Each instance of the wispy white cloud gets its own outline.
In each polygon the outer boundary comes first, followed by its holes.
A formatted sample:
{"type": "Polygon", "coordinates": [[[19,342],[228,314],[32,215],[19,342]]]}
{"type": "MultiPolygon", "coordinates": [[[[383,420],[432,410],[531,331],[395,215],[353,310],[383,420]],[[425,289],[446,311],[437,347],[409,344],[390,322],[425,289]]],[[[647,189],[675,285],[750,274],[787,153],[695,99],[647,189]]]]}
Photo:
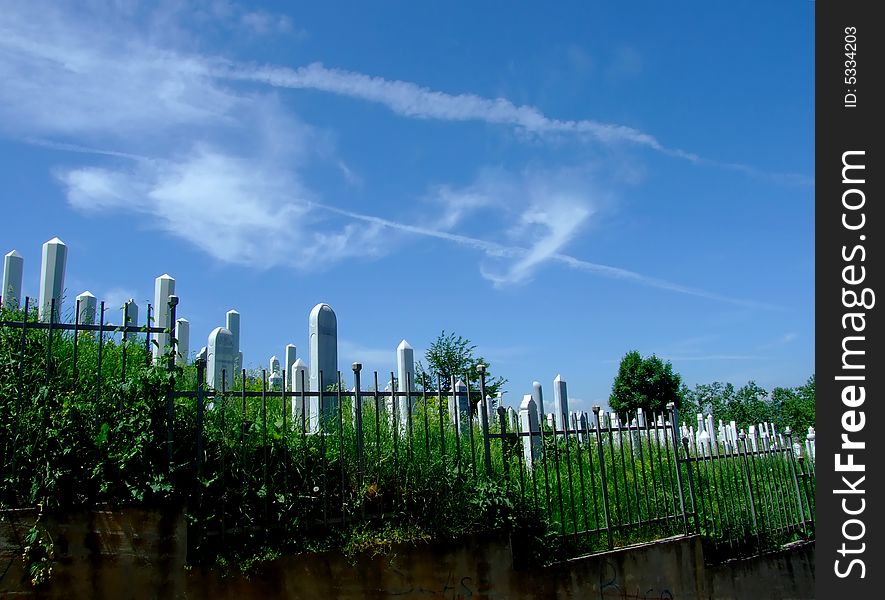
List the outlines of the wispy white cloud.
{"type": "MultiPolygon", "coordinates": [[[[765,303],[726,296],[648,276],[625,269],[582,260],[568,255],[554,253],[549,255],[550,260],[554,260],[576,269],[592,273],[606,278],[623,280],[645,286],[722,302],[748,308],[782,311],[782,307],[765,303]]],[[[491,257],[524,259],[532,252],[531,248],[506,245],[477,238],[404,223],[321,204],[314,204],[319,208],[386,228],[443,240],[482,251],[491,257]]]]}
{"type": "Polygon", "coordinates": [[[515,126],[532,133],[569,133],[582,134],[604,142],[630,142],[660,150],[665,149],[653,136],[630,127],[590,120],[561,120],[549,118],[535,107],[515,104],[504,98],[491,99],[468,93],[450,94],[434,90],[408,81],[392,80],[341,69],[327,68],[319,62],[295,69],[277,66],[249,66],[230,62],[217,67],[213,72],[218,77],[262,83],[276,87],[316,90],[382,104],[400,116],[451,121],[478,121],[515,126]]]}

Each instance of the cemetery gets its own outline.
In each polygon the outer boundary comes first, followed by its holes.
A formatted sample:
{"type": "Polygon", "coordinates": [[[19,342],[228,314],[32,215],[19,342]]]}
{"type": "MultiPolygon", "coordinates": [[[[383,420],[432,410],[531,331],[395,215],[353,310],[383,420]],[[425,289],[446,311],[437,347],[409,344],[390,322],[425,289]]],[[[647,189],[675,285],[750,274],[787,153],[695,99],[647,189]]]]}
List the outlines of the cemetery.
{"type": "Polygon", "coordinates": [[[391,372],[364,372],[359,362],[339,372],[337,316],[331,306],[320,301],[307,316],[307,349],[290,344],[256,361],[268,368],[248,371],[240,344],[241,314],[230,309],[210,332],[192,331],[170,273],[155,277],[153,303],[110,306],[87,290],[72,296],[64,286],[68,247],[56,237],[43,245],[38,299],[22,297],[23,258],[14,250],[4,256],[0,321],[0,443],[3,454],[0,509],[28,511],[27,575],[36,586],[50,579],[55,546],[46,524],[59,514],[94,509],[136,509],[182,515],[187,564],[214,566],[246,563],[253,556],[275,557],[335,549],[351,555],[416,540],[456,540],[480,533],[505,532],[516,571],[663,539],[696,540],[707,565],[814,539],[814,431],[780,430],[767,421],[743,427],[710,414],[682,414],[674,403],[658,413],[638,410],[617,414],[595,405],[590,412],[570,410],[567,379],[559,374],[551,383],[535,381],[516,407],[504,405],[502,393],[487,394],[485,373],[444,376],[416,370],[415,351],[406,339],[390,351],[391,372]]]}

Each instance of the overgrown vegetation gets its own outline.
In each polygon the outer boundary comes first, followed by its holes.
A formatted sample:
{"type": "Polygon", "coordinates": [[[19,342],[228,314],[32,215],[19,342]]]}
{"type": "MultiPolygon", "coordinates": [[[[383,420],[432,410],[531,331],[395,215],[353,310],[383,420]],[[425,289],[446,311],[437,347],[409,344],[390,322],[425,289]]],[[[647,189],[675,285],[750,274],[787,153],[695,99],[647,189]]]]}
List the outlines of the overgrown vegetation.
{"type": "MultiPolygon", "coordinates": [[[[682,533],[689,513],[693,527],[713,540],[755,534],[759,543],[762,507],[778,507],[779,531],[795,534],[797,518],[784,512],[790,480],[782,469],[779,478],[764,476],[782,466],[771,456],[749,485],[757,493],[759,513],[732,500],[748,489],[736,461],[722,463],[728,475],[705,464],[676,464],[667,428],[556,434],[545,424],[540,442],[526,456],[517,425],[492,419],[491,475],[487,474],[479,419],[462,420],[460,437],[448,412],[448,395],[427,386],[408,405],[409,415],[396,415],[397,405],[376,390],[360,392],[360,419],[356,419],[351,393],[335,385],[323,396],[323,405],[336,407],[320,433],[313,433],[302,409],[310,398],[269,389],[259,371],[236,378],[225,392],[200,388],[197,367],[153,363],[141,336],[124,344],[108,336],[0,326],[0,508],[41,506],[41,513],[108,505],[185,512],[189,525],[190,559],[245,572],[280,554],[337,548],[351,554],[384,551],[397,542],[447,539],[489,530],[510,531],[519,560],[541,562],[682,533]],[[679,490],[690,499],[692,476],[708,503],[682,511],[679,490]],[[730,509],[728,522],[714,518],[723,509],[730,509]]],[[[36,585],[51,575],[52,543],[38,519],[25,555],[36,585]]],[[[443,334],[443,341],[470,359],[467,367],[478,365],[468,341],[443,334]]],[[[3,310],[0,320],[22,322],[22,313],[3,310]]]]}

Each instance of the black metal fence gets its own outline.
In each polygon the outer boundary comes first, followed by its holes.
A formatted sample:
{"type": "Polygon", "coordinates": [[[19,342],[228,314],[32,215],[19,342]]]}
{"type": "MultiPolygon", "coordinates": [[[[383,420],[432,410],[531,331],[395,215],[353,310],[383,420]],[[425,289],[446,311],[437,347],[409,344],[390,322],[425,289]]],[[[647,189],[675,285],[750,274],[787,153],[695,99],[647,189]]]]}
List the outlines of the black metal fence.
{"type": "MultiPolygon", "coordinates": [[[[70,324],[54,322],[54,305],[48,323],[35,320],[26,297],[23,310],[3,312],[2,402],[3,502],[7,507],[41,501],[25,493],[28,478],[40,478],[38,461],[23,458],[41,443],[47,455],[64,449],[57,441],[41,438],[38,426],[24,433],[27,406],[46,400],[51,381],[61,381],[52,393],[52,411],[65,409],[64,394],[90,399],[91,422],[71,421],[84,438],[98,440],[98,453],[110,447],[108,430],[119,438],[146,431],[145,454],[124,483],[138,501],[146,494],[162,498],[165,491],[183,490],[197,548],[242,537],[281,542],[339,525],[381,519],[434,519],[436,515],[459,515],[469,521],[471,509],[490,516],[514,501],[534,511],[572,552],[590,552],[676,535],[701,534],[714,549],[734,554],[814,535],[814,467],[794,452],[789,430],[786,444],[747,440],[699,442],[680,435],[677,408],[658,414],[629,414],[613,420],[597,408],[570,423],[570,415],[526,428],[531,419],[512,419],[504,407],[489,411],[483,369],[475,386],[456,392],[454,375],[405,381],[410,392],[380,391],[378,372],[366,386],[360,364],[353,364],[354,389],[347,391],[338,372],[330,382],[321,372],[319,391],[291,391],[297,386],[270,386],[266,371],[223,376],[220,390],[207,388],[204,362],[176,368],[170,348],[142,387],[155,380],[164,400],[145,409],[130,379],[152,362],[152,337],[175,332],[154,326],[123,326],[105,322],[102,302],[97,323],[78,323],[79,305],[70,324]],[[128,421],[141,409],[150,423],[141,429],[128,421]],[[43,382],[24,368],[29,360],[43,368],[43,382]],[[314,398],[319,410],[315,421],[309,408],[314,398]],[[471,490],[483,490],[481,502],[471,490]]],[[[81,491],[75,464],[54,479],[46,477],[45,492],[70,488],[72,495],[113,501],[108,490],[81,491]]],[[[175,323],[175,297],[170,298],[171,323],[175,323]]],[[[40,413],[48,424],[53,415],[40,413]]]]}

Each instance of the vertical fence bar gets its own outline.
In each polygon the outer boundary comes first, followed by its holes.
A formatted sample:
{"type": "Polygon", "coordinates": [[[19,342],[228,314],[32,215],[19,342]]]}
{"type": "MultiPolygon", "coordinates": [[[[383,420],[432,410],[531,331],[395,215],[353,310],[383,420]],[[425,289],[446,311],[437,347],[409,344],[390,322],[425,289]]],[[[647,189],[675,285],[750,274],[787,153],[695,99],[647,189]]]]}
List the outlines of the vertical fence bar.
{"type": "Polygon", "coordinates": [[[375,427],[376,427],[375,435],[376,439],[376,449],[378,460],[378,469],[376,479],[377,481],[381,481],[382,457],[380,442],[380,426],[382,415],[380,408],[378,384],[378,374],[376,370],[374,373],[374,399],[376,419],[375,427]]]}
{"type": "MultiPolygon", "coordinates": [[[[128,301],[123,304],[123,323],[121,345],[121,382],[125,382],[126,373],[127,351],[127,336],[126,329],[128,325],[128,314],[129,304],[128,301]]],[[[79,299],[78,301],[77,318],[79,315],[79,299]]]]}
{"type": "Polygon", "coordinates": [[[357,466],[357,486],[358,490],[362,491],[364,462],[363,451],[363,421],[361,395],[361,388],[360,373],[362,366],[359,362],[353,362],[352,367],[354,375],[354,387],[355,391],[353,401],[355,404],[355,414],[356,444],[357,466]]]}
{"type": "MultiPolygon", "coordinates": [[[[167,454],[170,472],[172,468],[173,442],[174,412],[174,376],[175,356],[177,345],[177,340],[175,336],[176,309],[179,299],[175,294],[168,297],[168,304],[170,311],[170,323],[167,329],[170,336],[170,351],[167,357],[167,370],[170,374],[170,384],[166,399],[167,441],[167,454]]],[[[104,301],[101,305],[102,317],[102,330],[103,326],[104,301]]],[[[103,338],[103,333],[99,333],[103,338]]]]}
{"type": "Polygon", "coordinates": [[[102,369],[103,347],[104,306],[104,301],[102,301],[100,307],[99,343],[98,347],[97,366],[97,376],[96,387],[95,408],[96,422],[98,422],[101,417],[100,412],[100,399],[101,381],[102,369]]]}
{"type": "Polygon", "coordinates": [[[486,475],[490,477],[492,474],[492,469],[490,445],[488,414],[488,403],[486,398],[485,377],[486,366],[479,363],[476,367],[480,377],[480,392],[481,396],[480,400],[481,412],[480,419],[483,441],[484,464],[485,464],[486,475]]]}
{"type": "Polygon", "coordinates": [[[516,431],[517,449],[516,453],[520,477],[520,497],[525,499],[524,462],[524,453],[521,448],[522,444],[522,433],[520,421],[517,421],[516,431]]]}
{"type": "Polygon", "coordinates": [[[262,485],[264,492],[264,523],[267,524],[268,516],[268,503],[270,494],[270,490],[268,484],[268,468],[267,445],[267,376],[266,369],[262,369],[261,409],[262,433],[262,485]]]}
{"type": "Polygon", "coordinates": [[[323,499],[323,520],[324,526],[328,526],[328,484],[327,463],[325,450],[326,424],[324,409],[324,391],[323,372],[320,368],[318,371],[318,404],[317,427],[320,440],[321,474],[322,475],[323,489],[322,495],[323,499]]]}
{"type": "MultiPolygon", "coordinates": [[[[810,471],[806,472],[804,468],[805,456],[799,456],[797,461],[798,463],[799,477],[802,482],[802,493],[805,501],[805,505],[808,509],[808,522],[814,527],[814,511],[810,502],[807,487],[806,481],[811,475],[810,471]]],[[[805,528],[807,537],[808,534],[807,525],[805,528]]]]}
{"type": "Polygon", "coordinates": [[[152,307],[150,303],[147,304],[145,327],[145,351],[147,364],[150,364],[152,355],[150,346],[151,342],[151,333],[150,329],[152,326],[152,307]]]}
{"type": "MultiPolygon", "coordinates": [[[[671,422],[671,435],[675,459],[676,474],[681,514],[683,519],[685,535],[689,535],[690,531],[684,497],[678,449],[679,445],[677,439],[676,429],[678,425],[678,410],[673,402],[667,404],[667,407],[670,412],[671,422]]],[[[692,499],[692,509],[696,517],[696,511],[694,511],[694,503],[692,499]]],[[[689,465],[689,475],[691,470],[689,465]]],[[[686,456],[687,454],[687,445],[686,447],[686,456]]]]}
{"type": "Polygon", "coordinates": [[[722,530],[730,546],[734,545],[730,531],[732,530],[731,517],[731,495],[725,486],[725,481],[722,475],[722,456],[719,450],[719,440],[715,439],[713,447],[715,448],[715,459],[711,452],[711,461],[715,460],[714,478],[714,482],[718,480],[716,478],[718,474],[719,502],[720,506],[724,505],[725,521],[725,526],[722,530]]]}
{"type": "Polygon", "coordinates": [[[563,412],[562,419],[564,427],[565,439],[565,456],[567,467],[568,482],[570,499],[572,512],[573,526],[573,532],[576,545],[578,530],[577,524],[578,518],[576,508],[573,481],[573,475],[571,459],[570,436],[569,420],[565,412],[563,412]]]}
{"type": "Polygon", "coordinates": [[[48,385],[50,380],[52,369],[52,341],[56,310],[55,311],[56,302],[55,298],[50,298],[50,314],[46,352],[47,350],[45,373],[45,384],[48,385]]]}
{"type": "MultiPolygon", "coordinates": [[[[204,359],[198,358],[196,362],[196,370],[197,376],[196,391],[196,471],[198,480],[202,477],[202,473],[204,457],[203,451],[204,421],[204,388],[205,364],[204,359]]],[[[202,483],[197,487],[202,491],[202,483]]]]}
{"type": "Polygon", "coordinates": [[[444,468],[445,463],[445,454],[446,446],[444,430],[444,412],[443,414],[444,407],[442,379],[442,373],[437,373],[437,381],[439,417],[440,435],[440,439],[441,461],[444,468]]]}
{"type": "MultiPolygon", "coordinates": [[[[546,415],[540,414],[541,408],[539,404],[538,408],[539,412],[539,426],[541,438],[541,443],[542,465],[544,474],[547,514],[552,514],[551,503],[551,489],[549,475],[548,461],[549,453],[547,449],[547,443],[545,437],[546,415]]],[[[554,434],[554,444],[555,442],[555,432],[554,434]]]]}
{"type": "Polygon", "coordinates": [[[73,382],[76,387],[78,383],[78,367],[77,369],[78,356],[79,320],[81,299],[77,298],[75,306],[74,323],[73,356],[72,364],[73,382]]]}
{"type": "Polygon", "coordinates": [[[740,442],[743,447],[743,455],[745,478],[753,531],[757,536],[758,539],[759,534],[754,496],[751,483],[750,468],[748,460],[747,451],[746,435],[742,430],[739,435],[740,442]]]}
{"type": "MultiPolygon", "coordinates": [[[[26,338],[27,322],[29,310],[29,297],[25,295],[24,310],[22,317],[20,348],[17,376],[15,417],[13,428],[13,434],[10,446],[11,458],[10,462],[11,466],[10,473],[11,477],[17,477],[17,442],[19,435],[23,387],[23,376],[26,351],[26,338]]],[[[18,505],[17,485],[12,485],[14,504],[18,505]]]]}
{"type": "MultiPolygon", "coordinates": [[[[575,453],[577,457],[578,465],[579,484],[581,504],[582,513],[583,517],[584,529],[589,529],[587,518],[587,513],[586,496],[583,471],[584,470],[583,463],[581,443],[581,436],[579,436],[580,418],[575,425],[576,444],[575,453]]],[[[582,433],[584,443],[587,443],[586,433],[582,433]]]]}
{"type": "MultiPolygon", "coordinates": [[[[590,489],[594,510],[594,525],[593,529],[599,529],[599,517],[598,502],[596,492],[595,469],[593,465],[592,450],[593,445],[590,440],[587,421],[585,418],[584,427],[584,435],[586,442],[588,457],[588,466],[590,474],[590,489]]],[[[584,523],[587,523],[586,518],[584,523]]],[[[587,527],[589,530],[589,525],[587,527]]]]}
{"type": "Polygon", "coordinates": [[[308,412],[306,402],[306,378],[306,369],[299,369],[300,377],[301,389],[300,393],[302,437],[302,450],[306,452],[307,442],[307,432],[308,412]]]}
{"type": "MultiPolygon", "coordinates": [[[[792,443],[788,442],[788,448],[784,449],[780,449],[776,452],[777,456],[773,457],[779,474],[780,483],[779,488],[782,493],[785,511],[789,513],[791,520],[800,522],[791,525],[790,529],[794,530],[801,527],[804,522],[804,511],[801,506],[795,505],[790,499],[792,495],[789,490],[793,487],[790,484],[794,472],[792,443]],[[784,456],[787,452],[791,457],[784,456]]],[[[790,430],[790,439],[792,435],[792,430],[790,430]]]]}
{"type": "MultiPolygon", "coordinates": [[[[426,394],[427,388],[426,374],[422,371],[421,375],[422,379],[422,403],[424,415],[424,430],[426,454],[425,457],[429,465],[430,457],[429,420],[428,414],[429,410],[427,404],[427,398],[426,394]]],[[[377,407],[376,409],[376,415],[377,413],[377,407]]]]}
{"type": "Polygon", "coordinates": [[[609,448],[611,460],[612,470],[611,476],[614,483],[615,499],[615,506],[617,510],[618,524],[622,526],[625,525],[621,508],[620,492],[619,492],[617,472],[616,453],[614,447],[614,433],[612,428],[611,413],[608,413],[608,425],[607,427],[609,443],[609,448]]]}
{"type": "Polygon", "coordinates": [[[393,371],[391,371],[389,380],[391,389],[389,394],[392,417],[393,437],[393,455],[394,477],[396,480],[399,469],[399,459],[398,455],[399,445],[399,423],[397,401],[395,380],[393,371]]]}
{"type": "MultiPolygon", "coordinates": [[[[674,521],[678,519],[680,512],[680,507],[677,508],[676,497],[673,493],[674,470],[673,457],[677,450],[676,441],[675,430],[668,434],[665,416],[662,415],[663,429],[662,435],[664,439],[665,453],[667,460],[667,476],[669,488],[668,494],[670,502],[665,502],[665,508],[668,513],[672,515],[674,521]],[[670,447],[672,438],[674,446],[672,454],[670,447]],[[669,511],[672,504],[672,513],[669,511]]],[[[676,473],[678,481],[676,486],[680,495],[682,489],[678,463],[677,461],[676,468],[676,473]]],[[[659,451],[659,461],[663,472],[663,461],[660,457],[659,451]]],[[[683,517],[685,528],[687,533],[687,519],[683,517]]],[[[684,510],[681,494],[680,497],[680,503],[683,512],[684,510]]],[[[656,425],[656,436],[660,433],[656,425]]]]}
{"type": "Polygon", "coordinates": [[[801,521],[801,526],[804,536],[808,534],[804,511],[796,472],[795,459],[793,451],[792,432],[791,427],[786,427],[785,434],[787,438],[790,463],[790,472],[792,476],[793,485],[795,490],[797,503],[799,509],[799,513],[801,521]]]}
{"type": "MultiPolygon", "coordinates": [[[[636,504],[637,522],[641,524],[641,513],[638,486],[635,469],[635,461],[633,443],[633,439],[629,417],[629,411],[626,415],[627,421],[627,438],[633,474],[634,489],[634,493],[636,504]]],[[[619,417],[619,434],[621,445],[622,462],[624,453],[623,434],[623,424],[619,417]]],[[[627,465],[624,463],[625,497],[629,492],[629,487],[626,480],[627,469],[627,465]]],[[[627,499],[628,510],[629,509],[631,500],[627,499]]],[[[632,513],[629,518],[632,523],[632,513]]]]}
{"type": "Polygon", "coordinates": [[[470,392],[469,373],[465,373],[465,381],[467,397],[468,420],[470,447],[471,445],[471,457],[472,475],[475,480],[477,474],[476,465],[476,456],[474,444],[473,417],[473,406],[470,399],[470,392]]]}
{"type": "Polygon", "coordinates": [[[462,431],[462,417],[460,407],[460,397],[456,385],[456,380],[453,374],[450,379],[452,397],[454,400],[453,405],[454,415],[449,415],[454,419],[455,427],[454,426],[455,435],[456,466],[459,477],[461,473],[461,444],[460,440],[462,431]]]}
{"type": "Polygon", "coordinates": [[[413,408],[412,404],[413,390],[412,374],[408,371],[405,373],[406,381],[406,406],[407,428],[409,467],[413,469],[414,465],[413,439],[414,435],[413,430],[413,408]]]}
{"type": "Polygon", "coordinates": [[[196,362],[196,372],[197,376],[196,387],[196,430],[195,434],[196,440],[195,472],[196,504],[196,510],[197,520],[195,524],[197,539],[195,546],[202,552],[205,526],[205,519],[202,509],[204,484],[203,486],[204,440],[204,407],[203,386],[205,371],[205,362],[200,356],[196,362]]]}
{"type": "Polygon", "coordinates": [[[340,371],[336,371],[337,376],[336,395],[336,399],[338,415],[339,460],[341,483],[341,505],[342,523],[346,525],[346,500],[345,496],[346,482],[344,441],[344,435],[342,399],[341,393],[343,385],[340,371]]]}
{"type": "MultiPolygon", "coordinates": [[[[225,399],[227,374],[226,369],[222,369],[222,376],[221,399],[219,400],[216,393],[215,399],[220,407],[221,437],[221,445],[220,460],[222,483],[222,491],[221,502],[222,506],[221,515],[221,540],[223,545],[226,535],[226,506],[228,491],[226,483],[226,463],[225,459],[226,451],[226,446],[225,435],[226,431],[225,422],[226,404],[225,399]]],[[[148,316],[150,313],[150,305],[148,305],[148,316]]]]}
{"type": "MultiPolygon", "coordinates": [[[[695,485],[692,466],[692,459],[689,448],[689,439],[683,436],[682,445],[686,458],[684,462],[686,466],[689,480],[689,493],[692,512],[694,516],[695,526],[696,533],[702,533],[700,525],[700,511],[697,504],[696,499],[695,485]]],[[[695,456],[694,461],[698,466],[699,474],[700,470],[697,456],[695,456]]],[[[677,459],[677,468],[679,462],[677,459]]]]}
{"type": "Polygon", "coordinates": [[[614,547],[611,517],[609,509],[609,503],[603,445],[601,435],[601,424],[599,415],[600,409],[599,405],[593,405],[592,410],[594,414],[596,425],[595,431],[600,465],[600,474],[604,515],[608,544],[610,550],[614,547]]]}
{"type": "MultiPolygon", "coordinates": [[[[657,424],[654,411],[651,411],[646,419],[646,437],[649,459],[649,468],[651,476],[652,486],[652,493],[654,505],[654,519],[659,518],[660,512],[660,505],[658,493],[658,480],[655,476],[655,462],[654,458],[655,452],[654,450],[656,445],[659,462],[661,458],[660,453],[660,441],[657,434],[657,424]],[[651,436],[652,427],[655,427],[655,445],[652,445],[651,436]]],[[[664,478],[663,468],[660,469],[661,484],[663,484],[664,478]]],[[[666,520],[669,525],[669,517],[667,516],[666,520]]],[[[670,511],[665,510],[665,516],[670,511]]]]}
{"type": "Polygon", "coordinates": [[[506,410],[500,405],[497,410],[502,443],[502,456],[504,480],[505,482],[509,482],[509,473],[508,440],[507,435],[506,410]]]}

